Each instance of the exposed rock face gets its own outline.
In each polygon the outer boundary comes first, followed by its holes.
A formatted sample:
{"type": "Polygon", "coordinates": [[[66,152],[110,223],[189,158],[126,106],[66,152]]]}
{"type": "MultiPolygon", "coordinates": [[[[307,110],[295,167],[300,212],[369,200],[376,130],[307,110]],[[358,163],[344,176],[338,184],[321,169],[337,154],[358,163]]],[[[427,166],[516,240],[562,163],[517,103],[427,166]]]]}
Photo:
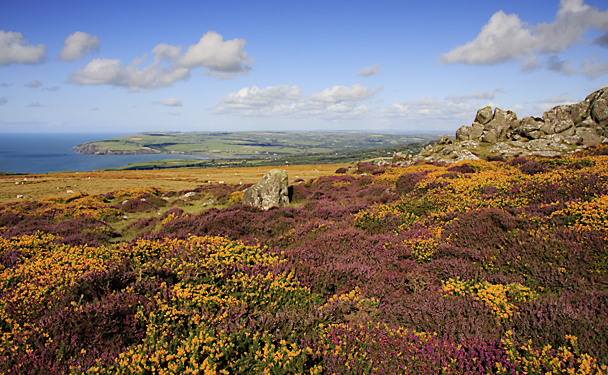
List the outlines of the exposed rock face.
{"type": "Polygon", "coordinates": [[[441,161],[450,163],[468,159],[473,161],[479,158],[473,153],[482,143],[491,144],[490,153],[508,158],[524,156],[544,156],[553,157],[584,148],[588,145],[599,143],[608,143],[608,86],[591,94],[584,100],[578,104],[557,106],[544,113],[542,118],[528,117],[518,120],[515,113],[496,108],[493,114],[490,106],[478,110],[472,126],[463,126],[456,131],[456,141],[446,136],[432,146],[428,146],[415,156],[409,157],[396,153],[393,159],[393,164],[408,165],[423,161],[441,161]]]}
{"type": "Polygon", "coordinates": [[[244,191],[242,198],[243,204],[259,207],[265,210],[267,210],[272,207],[283,207],[289,204],[288,176],[286,170],[273,169],[265,174],[260,182],[250,187],[244,191]]]}
{"type": "Polygon", "coordinates": [[[442,138],[434,145],[430,145],[423,149],[418,155],[407,157],[393,157],[393,164],[406,165],[416,164],[418,162],[425,162],[442,161],[451,163],[463,160],[478,160],[479,158],[468,149],[474,149],[478,147],[479,142],[471,141],[458,142],[446,135],[442,138]]]}

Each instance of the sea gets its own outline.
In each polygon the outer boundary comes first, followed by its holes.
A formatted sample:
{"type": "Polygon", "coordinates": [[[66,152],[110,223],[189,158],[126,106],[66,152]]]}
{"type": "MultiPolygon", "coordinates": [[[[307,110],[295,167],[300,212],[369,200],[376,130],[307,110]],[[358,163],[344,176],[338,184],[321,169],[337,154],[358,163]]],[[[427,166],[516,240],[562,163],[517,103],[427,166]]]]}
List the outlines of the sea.
{"type": "Polygon", "coordinates": [[[65,171],[89,171],[122,166],[132,163],[165,159],[203,159],[201,157],[186,155],[158,154],[146,155],[87,155],[78,153],[72,148],[83,143],[126,136],[132,133],[92,133],[46,134],[38,133],[34,134],[0,133],[0,172],[11,173],[21,173],[36,174],[65,171]]]}

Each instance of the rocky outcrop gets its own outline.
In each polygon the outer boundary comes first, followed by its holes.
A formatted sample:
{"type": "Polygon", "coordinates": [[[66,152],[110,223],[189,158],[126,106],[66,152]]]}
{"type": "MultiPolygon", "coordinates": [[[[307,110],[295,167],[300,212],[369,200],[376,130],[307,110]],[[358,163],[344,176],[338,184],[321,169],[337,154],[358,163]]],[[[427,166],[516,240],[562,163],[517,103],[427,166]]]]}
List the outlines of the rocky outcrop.
{"type": "Polygon", "coordinates": [[[283,207],[289,205],[289,199],[288,176],[286,170],[273,169],[265,174],[260,182],[250,187],[244,191],[242,198],[243,204],[259,207],[265,210],[267,210],[272,207],[283,207]]]}
{"type": "Polygon", "coordinates": [[[412,156],[408,154],[394,155],[393,160],[393,164],[402,165],[410,165],[422,162],[429,162],[440,161],[452,163],[464,160],[476,160],[480,159],[469,149],[476,149],[480,143],[473,141],[458,142],[446,135],[433,145],[429,145],[422,150],[418,155],[412,156]]]}
{"type": "Polygon", "coordinates": [[[577,104],[556,106],[543,114],[542,118],[528,117],[519,120],[514,112],[506,111],[496,108],[492,114],[491,107],[486,107],[478,111],[475,120],[471,126],[463,126],[456,131],[456,140],[475,140],[490,143],[509,141],[521,141],[543,139],[547,139],[551,136],[558,135],[551,140],[571,144],[581,144],[588,145],[608,141],[608,88],[604,88],[591,94],[583,101],[577,104]]]}
{"type": "Polygon", "coordinates": [[[456,131],[456,139],[445,136],[434,145],[429,145],[417,155],[413,156],[395,153],[392,164],[409,165],[421,162],[441,161],[450,163],[465,160],[474,160],[479,159],[475,151],[490,146],[489,153],[507,158],[526,156],[541,156],[552,157],[570,153],[596,143],[608,143],[608,87],[590,94],[585,100],[577,104],[556,106],[543,114],[542,118],[528,117],[519,120],[514,112],[496,108],[493,112],[490,106],[479,110],[471,126],[463,126],[456,131]]]}

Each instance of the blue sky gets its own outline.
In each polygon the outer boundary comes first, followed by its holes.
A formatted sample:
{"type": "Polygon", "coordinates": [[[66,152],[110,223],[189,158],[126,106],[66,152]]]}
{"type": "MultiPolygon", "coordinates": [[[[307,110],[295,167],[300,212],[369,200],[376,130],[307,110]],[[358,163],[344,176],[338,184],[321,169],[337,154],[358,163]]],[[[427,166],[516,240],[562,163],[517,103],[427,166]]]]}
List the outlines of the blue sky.
{"type": "Polygon", "coordinates": [[[538,116],[555,105],[578,102],[595,90],[608,85],[608,7],[604,1],[586,0],[538,1],[437,1],[433,2],[355,1],[176,1],[20,1],[4,1],[0,18],[0,132],[91,132],[190,131],[297,131],[312,130],[331,131],[354,130],[422,133],[433,132],[453,133],[460,125],[470,125],[478,109],[487,105],[515,111],[519,117],[538,116]]]}

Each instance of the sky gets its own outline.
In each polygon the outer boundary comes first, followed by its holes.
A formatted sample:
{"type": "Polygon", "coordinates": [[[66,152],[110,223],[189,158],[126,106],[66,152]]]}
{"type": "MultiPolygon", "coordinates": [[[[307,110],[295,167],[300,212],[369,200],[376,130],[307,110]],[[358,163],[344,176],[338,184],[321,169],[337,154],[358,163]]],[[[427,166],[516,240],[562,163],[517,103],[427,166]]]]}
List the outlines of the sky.
{"type": "Polygon", "coordinates": [[[488,105],[514,111],[518,117],[537,116],[556,105],[580,102],[592,92],[608,85],[608,5],[605,0],[465,1],[440,0],[431,2],[399,1],[198,1],[52,1],[6,0],[0,13],[0,133],[86,133],[162,131],[349,131],[416,133],[451,133],[473,121],[477,110],[488,105]]]}

